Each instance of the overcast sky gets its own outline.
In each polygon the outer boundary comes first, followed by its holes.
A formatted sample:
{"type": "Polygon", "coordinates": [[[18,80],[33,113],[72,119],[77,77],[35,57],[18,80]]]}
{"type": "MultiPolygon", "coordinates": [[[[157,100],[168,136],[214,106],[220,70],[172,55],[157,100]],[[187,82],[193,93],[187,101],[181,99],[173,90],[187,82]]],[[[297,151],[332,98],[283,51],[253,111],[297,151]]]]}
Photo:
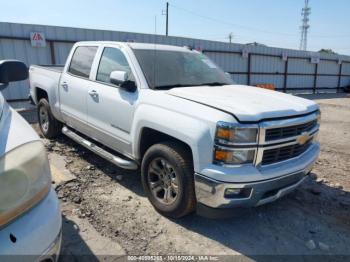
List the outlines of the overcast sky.
{"type": "MultiPolygon", "coordinates": [[[[170,5],[169,14],[169,35],[182,36],[222,41],[228,41],[228,34],[233,32],[233,42],[243,43],[252,42],[258,42],[271,46],[298,49],[300,36],[301,10],[304,4],[304,0],[169,0],[170,5]]],[[[0,0],[1,12],[0,20],[4,22],[14,22],[89,28],[149,33],[165,34],[165,18],[162,14],[166,4],[166,0],[59,0],[52,1],[34,0],[29,1],[23,0],[0,0]],[[155,20],[157,21],[155,30],[155,20]]],[[[311,11],[308,50],[316,51],[322,48],[329,48],[339,53],[350,55],[350,0],[310,0],[311,11]]]]}

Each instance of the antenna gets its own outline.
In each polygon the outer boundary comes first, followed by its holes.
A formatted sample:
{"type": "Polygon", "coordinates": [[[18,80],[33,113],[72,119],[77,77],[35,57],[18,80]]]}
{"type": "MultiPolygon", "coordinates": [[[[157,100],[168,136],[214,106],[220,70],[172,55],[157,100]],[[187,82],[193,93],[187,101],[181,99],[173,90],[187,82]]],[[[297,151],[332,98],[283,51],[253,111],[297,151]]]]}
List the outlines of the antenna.
{"type": "Polygon", "coordinates": [[[309,6],[309,0],[305,0],[305,5],[302,9],[301,16],[302,14],[302,26],[300,27],[301,31],[301,36],[299,49],[302,50],[306,51],[307,47],[307,40],[308,30],[310,26],[309,23],[309,16],[311,13],[311,9],[309,6]]]}
{"type": "Polygon", "coordinates": [[[154,32],[156,36],[157,33],[157,17],[155,14],[154,23],[154,29],[155,31],[154,32]]]}

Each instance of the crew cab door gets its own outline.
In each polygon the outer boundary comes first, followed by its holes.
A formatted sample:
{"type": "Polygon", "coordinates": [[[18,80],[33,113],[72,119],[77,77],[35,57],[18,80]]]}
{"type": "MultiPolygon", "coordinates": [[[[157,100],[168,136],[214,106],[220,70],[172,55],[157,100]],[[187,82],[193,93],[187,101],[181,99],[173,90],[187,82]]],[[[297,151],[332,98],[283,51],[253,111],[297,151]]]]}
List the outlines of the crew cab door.
{"type": "Polygon", "coordinates": [[[59,90],[60,108],[64,121],[70,126],[83,133],[88,134],[87,104],[86,102],[88,89],[91,83],[90,76],[92,66],[98,47],[94,46],[77,46],[72,52],[70,63],[67,63],[61,77],[59,85],[59,90]]]}
{"type": "Polygon", "coordinates": [[[94,81],[90,87],[87,98],[88,122],[91,129],[91,136],[96,140],[121,153],[128,155],[131,151],[130,134],[135,106],[138,96],[138,91],[132,92],[126,90],[110,82],[110,73],[113,71],[123,71],[127,72],[129,80],[135,81],[135,76],[129,59],[126,52],[114,45],[112,46],[101,46],[98,52],[99,61],[95,61],[94,70],[94,81]]]}

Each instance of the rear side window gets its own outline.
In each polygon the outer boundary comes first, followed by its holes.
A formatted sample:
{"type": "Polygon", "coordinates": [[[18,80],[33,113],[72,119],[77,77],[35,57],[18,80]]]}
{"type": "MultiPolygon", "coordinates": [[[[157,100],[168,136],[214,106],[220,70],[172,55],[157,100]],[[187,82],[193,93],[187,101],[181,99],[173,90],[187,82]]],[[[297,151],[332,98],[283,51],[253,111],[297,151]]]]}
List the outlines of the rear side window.
{"type": "Polygon", "coordinates": [[[131,69],[124,54],[123,54],[121,50],[114,48],[105,48],[101,57],[101,58],[96,78],[96,80],[103,82],[110,83],[110,75],[112,71],[123,71],[127,72],[129,81],[134,79],[132,73],[131,74],[131,69]]]}
{"type": "Polygon", "coordinates": [[[89,46],[79,46],[81,47],[77,47],[73,55],[68,72],[69,72],[74,75],[86,78],[89,78],[90,72],[92,65],[97,49],[97,47],[89,46]]]}

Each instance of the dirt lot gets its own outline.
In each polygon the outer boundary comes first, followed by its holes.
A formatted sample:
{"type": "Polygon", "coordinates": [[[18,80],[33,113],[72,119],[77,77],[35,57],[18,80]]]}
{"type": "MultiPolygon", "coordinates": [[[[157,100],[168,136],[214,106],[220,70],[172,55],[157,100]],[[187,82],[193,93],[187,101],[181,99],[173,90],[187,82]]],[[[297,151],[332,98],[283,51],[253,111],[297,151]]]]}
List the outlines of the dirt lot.
{"type": "Polygon", "coordinates": [[[92,257],[100,255],[116,255],[108,259],[113,259],[126,254],[142,255],[171,254],[213,255],[242,254],[245,259],[261,260],[259,255],[348,255],[333,257],[325,256],[321,258],[329,260],[350,258],[350,115],[350,99],[342,95],[316,96],[322,110],[322,124],[319,138],[322,145],[322,152],[310,178],[305,184],[292,194],[274,203],[242,212],[233,211],[233,218],[216,220],[204,218],[194,214],[179,220],[171,220],[161,216],[154,210],[143,193],[139,172],[130,172],[117,168],[65,137],[61,137],[55,141],[44,140],[53,168],[56,190],[62,203],[63,217],[63,255],[74,257],[84,254],[92,257]]]}

